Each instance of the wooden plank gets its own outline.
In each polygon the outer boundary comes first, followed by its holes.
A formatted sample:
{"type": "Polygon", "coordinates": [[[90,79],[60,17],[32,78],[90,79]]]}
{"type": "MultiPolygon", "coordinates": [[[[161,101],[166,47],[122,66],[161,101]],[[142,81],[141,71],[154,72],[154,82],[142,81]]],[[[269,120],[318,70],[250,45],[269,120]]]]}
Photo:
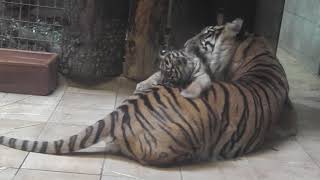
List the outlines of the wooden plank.
{"type": "Polygon", "coordinates": [[[152,74],[154,70],[154,64],[156,60],[158,53],[160,45],[159,46],[164,23],[166,22],[166,11],[168,4],[168,0],[164,0],[160,1],[156,0],[135,0],[131,7],[131,12],[128,16],[132,18],[132,20],[129,25],[129,31],[127,37],[126,50],[125,57],[124,70],[123,75],[129,78],[140,81],[146,78],[152,74]]]}

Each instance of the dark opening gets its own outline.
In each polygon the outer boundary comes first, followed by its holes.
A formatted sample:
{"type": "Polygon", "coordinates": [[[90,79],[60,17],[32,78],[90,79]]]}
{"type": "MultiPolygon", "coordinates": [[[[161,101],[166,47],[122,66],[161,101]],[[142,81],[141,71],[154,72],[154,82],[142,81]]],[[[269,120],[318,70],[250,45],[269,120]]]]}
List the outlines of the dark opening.
{"type": "Polygon", "coordinates": [[[173,47],[181,47],[185,41],[199,31],[204,27],[209,25],[213,25],[217,24],[217,15],[220,11],[224,14],[225,18],[225,22],[231,21],[239,17],[245,20],[244,25],[244,29],[249,32],[253,32],[254,25],[254,21],[256,9],[256,0],[244,0],[240,1],[228,0],[204,0],[200,1],[196,0],[191,0],[187,1],[181,0],[175,0],[173,6],[172,23],[173,31],[172,29],[173,47]]]}

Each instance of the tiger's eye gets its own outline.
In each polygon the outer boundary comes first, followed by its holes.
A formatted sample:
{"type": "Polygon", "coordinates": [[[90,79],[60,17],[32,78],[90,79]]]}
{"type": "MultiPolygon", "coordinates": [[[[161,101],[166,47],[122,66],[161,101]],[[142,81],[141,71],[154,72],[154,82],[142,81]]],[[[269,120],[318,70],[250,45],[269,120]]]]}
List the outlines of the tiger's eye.
{"type": "Polygon", "coordinates": [[[161,50],[160,53],[161,56],[164,56],[165,55],[167,51],[165,50],[161,50]]]}

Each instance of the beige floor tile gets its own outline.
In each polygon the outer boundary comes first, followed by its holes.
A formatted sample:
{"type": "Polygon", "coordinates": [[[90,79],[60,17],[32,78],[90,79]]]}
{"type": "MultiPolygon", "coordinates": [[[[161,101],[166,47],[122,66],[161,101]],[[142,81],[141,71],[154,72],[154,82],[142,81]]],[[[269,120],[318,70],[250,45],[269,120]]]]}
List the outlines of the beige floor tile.
{"type": "Polygon", "coordinates": [[[298,142],[308,154],[320,168],[320,136],[316,137],[312,136],[305,136],[303,137],[298,137],[297,140],[298,142]]]}
{"type": "Polygon", "coordinates": [[[183,180],[192,180],[196,179],[207,180],[217,180],[224,179],[224,175],[222,174],[218,168],[218,167],[213,164],[209,165],[207,164],[205,165],[200,165],[187,167],[183,167],[181,171],[182,171],[182,174],[183,180]]]}
{"type": "Polygon", "coordinates": [[[7,94],[8,93],[2,92],[0,92],[0,100],[2,100],[7,94]]]}
{"type": "MultiPolygon", "coordinates": [[[[2,131],[5,135],[9,137],[13,137],[23,139],[28,139],[33,140],[37,138],[41,132],[44,126],[44,124],[35,124],[32,122],[16,121],[13,123],[11,123],[11,120],[1,120],[0,123],[1,127],[7,128],[8,129],[2,131]]],[[[0,167],[8,167],[19,168],[23,162],[28,153],[19,150],[15,150],[4,146],[0,146],[0,167]]]]}
{"type": "Polygon", "coordinates": [[[43,124],[45,123],[33,121],[16,120],[8,119],[0,119],[0,134],[4,134],[21,129],[28,127],[34,126],[37,125],[43,124]]]}
{"type": "Polygon", "coordinates": [[[58,106],[52,116],[49,122],[62,123],[66,124],[83,125],[91,125],[93,124],[99,120],[103,119],[106,115],[112,112],[112,110],[96,109],[95,109],[73,108],[68,106],[58,106]]]}
{"type": "Polygon", "coordinates": [[[89,109],[101,109],[110,110],[114,109],[114,108],[116,97],[115,95],[101,95],[91,94],[71,93],[65,93],[65,94],[60,102],[59,106],[64,107],[80,108],[89,109]]]}
{"type": "Polygon", "coordinates": [[[88,85],[80,84],[73,82],[69,82],[69,87],[67,88],[67,92],[72,93],[82,93],[87,94],[106,95],[115,95],[115,94],[119,87],[119,78],[114,78],[110,80],[105,82],[94,85],[88,85]]]}
{"type": "Polygon", "coordinates": [[[137,163],[133,161],[131,161],[125,158],[112,156],[107,156],[104,165],[103,175],[108,176],[118,176],[127,178],[144,179],[149,180],[147,179],[154,180],[152,179],[159,180],[164,180],[162,179],[171,180],[177,180],[181,179],[180,174],[180,170],[177,168],[164,169],[164,168],[160,169],[149,167],[142,166],[137,163]]]}
{"type": "Polygon", "coordinates": [[[47,105],[56,106],[60,101],[62,97],[63,96],[31,96],[29,97],[24,99],[19,102],[29,104],[42,105],[47,105]]]}
{"type": "Polygon", "coordinates": [[[101,180],[137,180],[137,178],[133,178],[124,176],[102,176],[101,180]]]}
{"type": "Polygon", "coordinates": [[[255,170],[257,176],[258,176],[259,180],[311,180],[319,180],[320,178],[320,171],[319,167],[316,166],[312,167],[306,166],[308,167],[300,166],[294,166],[280,165],[276,163],[256,163],[252,164],[252,166],[255,170]]]}
{"type": "Polygon", "coordinates": [[[8,105],[23,101],[25,99],[32,97],[32,95],[15,94],[11,93],[4,93],[0,94],[0,108],[8,105]]]}
{"type": "Polygon", "coordinates": [[[139,176],[139,166],[136,162],[128,160],[128,159],[120,157],[111,156],[107,155],[105,161],[103,171],[103,175],[112,176],[124,176],[134,178],[139,176]]]}
{"type": "Polygon", "coordinates": [[[207,180],[222,180],[220,179],[228,180],[232,180],[236,179],[243,180],[256,180],[258,179],[254,170],[249,165],[248,161],[244,158],[243,159],[224,161],[210,162],[212,163],[206,163],[199,165],[193,165],[182,167],[182,176],[183,180],[192,180],[196,179],[207,180]]]}
{"type": "Polygon", "coordinates": [[[112,90],[114,89],[110,87],[110,89],[106,89],[100,90],[89,88],[85,89],[87,88],[73,87],[69,86],[66,92],[69,93],[87,94],[98,95],[104,95],[115,96],[116,94],[116,90],[112,90]]]}
{"type": "Polygon", "coordinates": [[[66,155],[60,156],[40,154],[34,153],[30,153],[23,165],[22,168],[29,169],[35,169],[53,171],[70,172],[75,173],[96,174],[100,174],[103,163],[103,155],[66,155]]]}
{"type": "Polygon", "coordinates": [[[15,103],[1,107],[0,108],[0,119],[13,119],[17,120],[17,119],[21,120],[32,121],[47,122],[54,110],[55,106],[51,105],[47,105],[41,104],[43,105],[36,104],[18,103],[15,103]]]}
{"type": "Polygon", "coordinates": [[[267,143],[262,150],[259,150],[258,152],[250,154],[251,155],[246,156],[249,162],[258,164],[261,163],[272,163],[280,165],[286,165],[304,167],[308,167],[306,166],[312,167],[315,165],[308,154],[305,152],[301,145],[294,140],[286,140],[282,142],[277,142],[267,143]]]}
{"type": "Polygon", "coordinates": [[[8,127],[6,130],[2,131],[4,133],[0,133],[7,136],[18,138],[31,139],[33,139],[31,140],[37,139],[44,127],[45,127],[45,123],[31,122],[22,121],[18,120],[14,120],[15,121],[17,121],[15,123],[11,123],[8,121],[12,121],[12,120],[2,120],[1,119],[0,124],[4,124],[4,126],[8,127]],[[7,121],[7,123],[4,122],[7,121]]]}
{"type": "Polygon", "coordinates": [[[23,152],[23,151],[16,150],[6,147],[1,146],[0,149],[1,156],[0,159],[0,167],[8,167],[19,168],[23,162],[25,158],[28,154],[27,152],[23,152]]]}
{"type": "MultiPolygon", "coordinates": [[[[77,173],[95,174],[99,174],[103,165],[104,155],[100,153],[104,148],[99,144],[94,146],[94,147],[82,152],[97,152],[93,154],[83,155],[85,154],[54,156],[56,155],[49,155],[33,153],[30,153],[26,159],[22,167],[28,169],[34,169],[54,171],[72,172],[77,173]]],[[[79,132],[85,128],[85,126],[66,125],[49,123],[43,131],[41,135],[39,136],[39,140],[47,140],[45,141],[56,140],[64,137],[68,137],[75,134],[79,132]]]]}
{"type": "Polygon", "coordinates": [[[36,170],[21,169],[18,173],[15,178],[15,180],[99,180],[100,178],[100,176],[96,175],[78,174],[69,173],[57,172],[44,171],[36,170]]]}
{"type": "Polygon", "coordinates": [[[139,178],[147,180],[165,180],[163,179],[170,180],[180,180],[182,179],[180,169],[178,168],[158,168],[143,166],[139,165],[139,170],[140,176],[139,178]]]}
{"type": "Polygon", "coordinates": [[[17,169],[4,167],[0,167],[0,180],[12,180],[17,172],[19,170],[17,169]]]}

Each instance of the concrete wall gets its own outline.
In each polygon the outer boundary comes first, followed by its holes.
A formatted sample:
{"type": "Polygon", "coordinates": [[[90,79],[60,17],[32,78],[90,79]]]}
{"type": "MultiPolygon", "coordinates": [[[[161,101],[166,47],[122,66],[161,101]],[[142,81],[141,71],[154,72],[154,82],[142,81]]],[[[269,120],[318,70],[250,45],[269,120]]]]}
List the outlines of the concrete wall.
{"type": "Polygon", "coordinates": [[[301,61],[302,61],[306,68],[312,73],[319,73],[320,63],[320,0],[286,0],[282,23],[280,36],[279,41],[279,47],[285,50],[301,61]]]}
{"type": "Polygon", "coordinates": [[[283,12],[284,4],[285,0],[256,0],[256,14],[254,28],[254,32],[257,34],[262,35],[268,39],[272,46],[273,46],[275,50],[278,44],[280,29],[283,12]]]}

